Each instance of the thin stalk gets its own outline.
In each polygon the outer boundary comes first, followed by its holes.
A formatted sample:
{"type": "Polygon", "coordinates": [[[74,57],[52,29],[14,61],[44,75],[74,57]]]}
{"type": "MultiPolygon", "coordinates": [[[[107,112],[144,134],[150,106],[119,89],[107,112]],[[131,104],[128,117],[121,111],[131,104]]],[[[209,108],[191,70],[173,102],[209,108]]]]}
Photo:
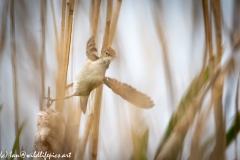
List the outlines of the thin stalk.
{"type": "Polygon", "coordinates": [[[61,40],[60,44],[61,50],[58,54],[59,59],[60,58],[60,54],[66,53],[65,52],[65,44],[64,46],[65,42],[65,32],[66,18],[66,4],[67,4],[66,0],[63,0],[62,3],[62,14],[61,29],[61,40]]]}
{"type": "MultiPolygon", "coordinates": [[[[158,146],[156,150],[156,155],[155,153],[154,159],[158,158],[157,157],[160,153],[164,145],[168,140],[173,131],[177,124],[185,115],[187,110],[189,109],[190,105],[189,105],[192,101],[197,95],[202,87],[207,81],[209,78],[209,72],[208,67],[204,67],[204,69],[200,74],[196,76],[190,84],[186,92],[183,97],[182,97],[180,102],[178,105],[177,109],[172,115],[168,123],[168,125],[163,136],[159,142],[158,146]]],[[[156,12],[153,12],[155,20],[156,25],[156,30],[158,30],[159,34],[159,38],[162,33],[160,32],[163,32],[160,25],[159,19],[160,18],[156,16],[158,12],[157,13],[157,9],[162,7],[161,3],[163,2],[161,1],[157,2],[161,4],[158,5],[158,8],[154,8],[156,12]]],[[[165,73],[169,73],[169,70],[168,72],[165,73]]]]}
{"type": "MultiPolygon", "coordinates": [[[[64,79],[63,74],[63,60],[65,57],[65,48],[66,48],[64,44],[65,44],[65,29],[66,7],[66,0],[63,0],[62,3],[62,13],[61,30],[61,35],[60,44],[56,42],[56,46],[58,65],[58,73],[56,81],[57,84],[56,89],[56,97],[60,98],[63,97],[64,97],[64,92],[65,90],[63,89],[65,86],[64,82],[61,80],[64,79]]],[[[55,108],[60,111],[61,109],[62,111],[63,101],[64,100],[59,100],[61,101],[56,101],[56,106],[55,108]]]]}
{"type": "Polygon", "coordinates": [[[206,109],[201,115],[200,113],[198,117],[197,118],[197,119],[193,135],[192,140],[191,149],[191,153],[189,159],[190,160],[203,159],[203,155],[200,151],[200,147],[201,139],[204,127],[206,123],[207,119],[209,116],[212,106],[212,102],[210,102],[209,107],[208,105],[206,109]]]}
{"type": "MultiPolygon", "coordinates": [[[[96,0],[91,0],[91,6],[90,10],[91,8],[90,13],[90,23],[91,27],[95,26],[93,25],[94,23],[94,16],[96,15],[94,15],[96,8],[96,0]]],[[[92,31],[93,29],[90,30],[92,31]]]]}
{"type": "Polygon", "coordinates": [[[233,32],[232,30],[233,34],[237,32],[239,30],[240,24],[240,20],[238,15],[240,14],[240,1],[238,0],[234,0],[233,5],[234,3],[233,8],[234,6],[233,11],[233,21],[232,19],[233,25],[233,32]]]}
{"type": "Polygon", "coordinates": [[[240,34],[240,21],[239,17],[240,11],[240,0],[235,0],[233,4],[232,23],[232,29],[230,33],[231,39],[230,38],[232,47],[239,47],[240,45],[239,46],[240,34]]]}
{"type": "Polygon", "coordinates": [[[112,9],[113,1],[111,0],[107,0],[107,13],[106,17],[105,30],[103,39],[102,50],[107,49],[105,48],[109,47],[108,41],[109,42],[110,29],[112,14],[112,9]]]}
{"type": "Polygon", "coordinates": [[[66,59],[67,57],[65,64],[66,65],[65,68],[66,68],[65,77],[67,77],[67,70],[69,59],[70,49],[72,34],[72,28],[73,18],[74,4],[75,0],[70,0],[69,5],[70,5],[69,8],[69,13],[68,18],[69,16],[68,22],[67,39],[66,50],[68,54],[67,53],[66,59]]]}
{"type": "MultiPolygon", "coordinates": [[[[65,45],[66,51],[65,49],[61,50],[64,51],[61,57],[61,59],[59,59],[60,63],[59,64],[58,79],[57,94],[57,98],[60,99],[60,100],[56,102],[56,107],[57,111],[62,112],[64,102],[65,90],[67,75],[69,59],[70,50],[72,31],[73,14],[74,8],[74,4],[75,0],[70,0],[69,4],[68,21],[67,26],[67,30],[66,34],[67,34],[66,44],[63,44],[64,47],[65,45]]],[[[63,41],[64,37],[62,37],[62,42],[65,42],[63,41]]]]}
{"type": "Polygon", "coordinates": [[[67,123],[65,127],[64,144],[65,142],[64,149],[64,153],[70,153],[71,151],[71,156],[70,160],[73,160],[75,156],[76,147],[79,131],[80,121],[81,115],[81,111],[79,107],[75,108],[73,105],[73,103],[68,103],[68,114],[67,123]]]}
{"type": "Polygon", "coordinates": [[[50,101],[50,87],[48,85],[48,96],[47,103],[47,107],[50,107],[51,106],[50,101]]]}
{"type": "Polygon", "coordinates": [[[90,132],[91,126],[92,126],[93,118],[94,108],[92,105],[90,113],[87,118],[86,123],[86,125],[83,137],[80,140],[78,146],[78,150],[76,154],[77,159],[82,160],[84,156],[85,151],[87,142],[90,132]]]}
{"type": "Polygon", "coordinates": [[[212,35],[211,22],[211,18],[208,17],[211,17],[209,11],[208,0],[202,0],[203,11],[204,21],[205,35],[205,39],[207,47],[208,53],[209,53],[210,61],[213,60],[214,56],[213,54],[212,43],[212,35]]]}
{"type": "MultiPolygon", "coordinates": [[[[92,149],[91,152],[92,152],[91,156],[91,160],[93,160],[97,159],[98,149],[99,134],[100,116],[101,107],[102,97],[102,90],[103,86],[102,85],[96,89],[96,93],[94,103],[94,119],[93,123],[91,145],[92,149]]],[[[112,13],[112,4],[113,4],[112,0],[108,0],[107,3],[107,9],[106,22],[104,35],[102,47],[102,50],[106,49],[108,47],[108,43],[109,37],[110,28],[112,13]]]]}
{"type": "Polygon", "coordinates": [[[59,39],[57,29],[56,19],[54,5],[53,4],[53,0],[50,0],[51,9],[52,13],[52,15],[54,26],[54,31],[55,35],[56,43],[59,44],[59,39]]]}
{"type": "Polygon", "coordinates": [[[215,34],[216,43],[217,51],[217,61],[218,63],[221,59],[222,55],[222,25],[221,27],[222,23],[222,14],[220,0],[210,0],[214,18],[215,34]]]}
{"type": "MultiPolygon", "coordinates": [[[[73,99],[71,99],[67,105],[68,105],[68,117],[65,132],[64,140],[65,144],[64,149],[64,153],[69,153],[70,151],[72,155],[70,159],[74,159],[75,155],[76,148],[78,137],[80,125],[81,113],[80,107],[75,107],[73,104],[73,99]]],[[[70,75],[72,80],[71,81],[73,80],[73,67],[74,49],[74,45],[72,45],[71,59],[72,63],[71,68],[71,73],[70,75]]],[[[80,0],[77,0],[75,4],[75,14],[77,10],[79,8],[80,0]]],[[[72,32],[72,41],[73,41],[75,37],[73,36],[75,35],[74,32],[72,32]]],[[[73,30],[74,31],[76,24],[75,22],[73,25],[73,30]]],[[[74,21],[73,19],[74,23],[77,17],[77,16],[74,16],[74,21]]]]}
{"type": "MultiPolygon", "coordinates": [[[[164,66],[165,70],[166,80],[169,91],[168,93],[170,98],[169,99],[170,104],[171,108],[172,110],[174,105],[175,100],[173,83],[172,68],[171,70],[169,55],[167,43],[165,34],[164,33],[162,25],[161,25],[162,23],[159,18],[161,18],[156,16],[159,15],[155,13],[155,26],[158,36],[158,38],[160,42],[162,47],[163,61],[164,66]]],[[[161,6],[160,1],[158,1],[157,4],[159,7],[161,6]]],[[[156,9],[155,9],[156,11],[158,10],[156,9]]]]}
{"type": "MultiPolygon", "coordinates": [[[[238,115],[239,101],[239,76],[238,74],[238,78],[236,92],[235,107],[236,116],[235,121],[235,125],[238,126],[239,126],[239,125],[238,121],[239,123],[238,115]]],[[[238,160],[238,140],[237,136],[235,138],[235,159],[238,160]]],[[[238,132],[237,128],[235,128],[235,129],[235,135],[237,135],[239,134],[237,134],[238,132]]]]}
{"type": "MultiPolygon", "coordinates": [[[[1,113],[2,107],[2,103],[0,106],[0,129],[1,131],[1,124],[2,122],[1,117],[2,117],[1,113]]],[[[1,138],[2,136],[0,131],[0,152],[1,150],[2,152],[1,147],[2,142],[1,144],[2,141],[1,138]]]]}
{"type": "MultiPolygon", "coordinates": [[[[15,119],[15,135],[17,138],[19,127],[19,112],[18,95],[18,78],[17,74],[16,59],[16,48],[15,31],[15,23],[14,6],[14,0],[11,0],[10,12],[11,26],[11,57],[13,73],[13,83],[14,101],[15,119]]],[[[17,154],[21,153],[20,152],[20,145],[19,138],[17,144],[18,144],[17,149],[17,154]]]]}
{"type": "Polygon", "coordinates": [[[96,89],[96,91],[94,103],[93,107],[94,107],[93,124],[92,128],[91,143],[92,150],[90,151],[92,152],[91,155],[91,160],[95,160],[97,159],[98,149],[99,133],[100,117],[101,106],[102,98],[102,90],[103,86],[102,85],[96,89]]]}
{"type": "Polygon", "coordinates": [[[95,11],[91,11],[94,16],[93,15],[93,20],[91,28],[92,36],[96,36],[98,26],[98,22],[100,13],[101,0],[97,0],[96,5],[97,6],[93,5],[92,6],[93,8],[91,9],[95,11]]]}
{"type": "Polygon", "coordinates": [[[108,46],[111,46],[112,44],[116,29],[119,15],[121,7],[122,1],[123,0],[117,0],[117,3],[115,8],[116,8],[114,13],[112,19],[111,25],[109,38],[108,42],[108,46]]]}
{"type": "Polygon", "coordinates": [[[237,45],[236,44],[236,40],[237,42],[240,38],[240,21],[239,17],[240,11],[240,2],[239,0],[235,0],[233,3],[233,8],[232,25],[233,27],[230,33],[232,46],[239,46],[237,45]]]}
{"type": "Polygon", "coordinates": [[[1,57],[2,59],[3,52],[6,42],[6,34],[7,18],[8,12],[9,6],[8,8],[9,2],[9,0],[5,0],[3,6],[4,4],[2,14],[1,24],[1,28],[0,37],[1,38],[0,45],[0,63],[1,61],[1,57]]]}
{"type": "Polygon", "coordinates": [[[45,35],[46,29],[46,23],[45,25],[46,19],[46,0],[42,0],[41,3],[41,16],[42,38],[42,43],[41,50],[42,48],[40,60],[41,70],[41,84],[42,90],[41,88],[40,104],[40,110],[43,110],[43,106],[45,90],[45,62],[44,64],[45,60],[45,51],[46,37],[46,33],[45,35]]]}
{"type": "MultiPolygon", "coordinates": [[[[83,137],[79,140],[77,149],[79,150],[76,153],[76,159],[78,159],[82,160],[84,156],[85,151],[87,142],[90,132],[90,131],[92,127],[93,118],[94,110],[94,106],[92,106],[91,105],[90,110],[91,108],[90,113],[87,117],[86,123],[85,125],[85,129],[83,137]]],[[[91,17],[90,21],[91,25],[91,34],[96,37],[99,17],[100,10],[101,0],[97,0],[97,2],[93,0],[91,2],[91,17]]],[[[92,95],[95,95],[95,91],[93,91],[92,95]]]]}
{"type": "MultiPolygon", "coordinates": [[[[213,87],[212,94],[212,98],[214,106],[215,127],[216,143],[213,151],[210,157],[210,159],[225,159],[225,132],[225,122],[223,110],[222,100],[224,77],[220,77],[216,82],[214,86],[213,87]]],[[[221,30],[222,32],[221,23],[221,11],[220,0],[211,0],[211,6],[213,13],[214,23],[215,29],[216,49],[217,52],[216,57],[216,61],[218,64],[221,60],[222,54],[222,39],[221,30]]]]}

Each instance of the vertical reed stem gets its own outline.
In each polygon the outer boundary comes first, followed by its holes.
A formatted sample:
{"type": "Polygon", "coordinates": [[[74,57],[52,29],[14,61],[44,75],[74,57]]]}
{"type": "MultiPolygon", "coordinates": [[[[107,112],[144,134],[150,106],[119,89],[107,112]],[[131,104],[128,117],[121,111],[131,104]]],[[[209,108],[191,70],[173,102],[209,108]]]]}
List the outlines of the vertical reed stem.
{"type": "MultiPolygon", "coordinates": [[[[101,109],[102,95],[102,90],[103,86],[102,85],[96,89],[96,93],[94,103],[94,118],[93,123],[91,144],[92,150],[91,159],[93,160],[97,159],[98,149],[99,134],[100,116],[101,109]]],[[[112,4],[113,4],[112,0],[108,0],[107,3],[107,10],[106,21],[104,37],[103,41],[102,50],[106,49],[108,47],[108,43],[109,37],[110,28],[112,13],[112,4]]]]}
{"type": "Polygon", "coordinates": [[[93,4],[92,3],[92,7],[95,7],[90,10],[95,10],[90,12],[95,16],[91,17],[93,18],[92,27],[91,25],[92,29],[91,27],[92,36],[96,36],[98,25],[99,16],[100,12],[101,0],[96,0],[98,1],[93,4]],[[96,7],[95,5],[96,3],[96,7]]]}
{"type": "Polygon", "coordinates": [[[45,62],[44,64],[45,60],[45,45],[46,37],[45,32],[46,32],[45,30],[46,26],[45,21],[46,23],[46,0],[42,0],[41,3],[41,17],[42,33],[42,43],[41,50],[42,48],[41,55],[41,59],[40,57],[41,61],[40,63],[41,65],[41,87],[42,85],[40,100],[40,110],[43,110],[43,106],[45,90],[45,62]]]}
{"type": "MultiPolygon", "coordinates": [[[[61,30],[61,34],[60,45],[58,42],[56,46],[57,53],[58,65],[58,69],[57,82],[56,97],[60,99],[64,97],[65,90],[64,87],[66,86],[64,86],[66,82],[64,84],[63,78],[64,80],[64,70],[63,65],[64,67],[64,62],[63,62],[65,58],[65,28],[66,4],[66,0],[63,0],[62,3],[62,13],[61,30]],[[59,48],[61,49],[58,49],[59,48]]],[[[58,111],[62,111],[63,104],[63,100],[59,100],[61,101],[56,101],[56,107],[55,107],[58,111]]]]}
{"type": "MultiPolygon", "coordinates": [[[[11,54],[12,52],[11,57],[13,73],[13,85],[14,91],[13,89],[14,95],[14,101],[15,119],[15,133],[16,137],[17,137],[19,126],[19,112],[18,95],[18,78],[17,74],[16,59],[16,48],[15,31],[15,24],[14,5],[14,0],[11,0],[10,12],[11,24],[11,54]]],[[[20,144],[18,140],[17,144],[18,144],[17,148],[17,152],[15,153],[19,154],[20,152],[20,144]]]]}

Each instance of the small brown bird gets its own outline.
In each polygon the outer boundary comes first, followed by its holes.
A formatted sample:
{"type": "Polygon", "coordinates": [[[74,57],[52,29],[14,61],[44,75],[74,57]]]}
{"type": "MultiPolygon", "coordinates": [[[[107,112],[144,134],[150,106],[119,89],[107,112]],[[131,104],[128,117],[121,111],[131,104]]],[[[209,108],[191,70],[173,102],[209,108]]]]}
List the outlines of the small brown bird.
{"type": "Polygon", "coordinates": [[[107,77],[105,77],[105,73],[111,62],[116,56],[116,54],[114,50],[110,47],[105,50],[103,50],[100,57],[97,56],[97,50],[95,46],[95,37],[92,37],[88,40],[87,45],[87,49],[86,54],[88,58],[83,67],[79,72],[77,75],[75,80],[73,84],[74,92],[72,95],[66,97],[66,98],[70,98],[74,96],[81,96],[80,101],[81,109],[83,113],[85,113],[89,96],[92,90],[104,83],[106,85],[113,90],[113,92],[119,95],[124,99],[136,106],[142,108],[150,108],[154,106],[154,104],[152,100],[146,95],[140,92],[128,85],[124,83],[122,83],[114,79],[107,77]]]}

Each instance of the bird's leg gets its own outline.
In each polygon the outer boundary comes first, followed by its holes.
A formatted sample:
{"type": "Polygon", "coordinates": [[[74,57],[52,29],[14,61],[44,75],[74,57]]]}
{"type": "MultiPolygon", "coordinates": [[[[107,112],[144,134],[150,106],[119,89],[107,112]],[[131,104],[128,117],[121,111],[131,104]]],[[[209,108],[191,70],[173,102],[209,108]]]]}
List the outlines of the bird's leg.
{"type": "Polygon", "coordinates": [[[74,94],[73,94],[69,96],[67,96],[63,99],[68,99],[74,96],[74,94]]]}
{"type": "Polygon", "coordinates": [[[74,83],[70,83],[72,84],[68,84],[65,88],[66,89],[71,88],[69,87],[73,86],[74,83]]]}
{"type": "MultiPolygon", "coordinates": [[[[51,104],[55,101],[59,100],[61,99],[54,99],[50,98],[50,88],[48,88],[48,97],[43,97],[48,100],[47,105],[48,107],[52,105],[51,104]]],[[[76,95],[75,93],[69,96],[67,96],[63,99],[68,99],[76,95]]],[[[69,84],[64,88],[67,89],[72,86],[73,86],[74,83],[70,83],[72,84],[69,84]]]]}

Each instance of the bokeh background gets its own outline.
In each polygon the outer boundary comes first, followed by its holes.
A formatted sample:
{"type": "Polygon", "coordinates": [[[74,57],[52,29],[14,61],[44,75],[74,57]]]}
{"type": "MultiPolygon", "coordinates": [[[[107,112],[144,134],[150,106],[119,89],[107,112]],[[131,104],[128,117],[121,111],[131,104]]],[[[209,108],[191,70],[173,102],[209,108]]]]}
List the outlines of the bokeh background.
{"type": "MultiPolygon", "coordinates": [[[[206,39],[206,22],[212,30],[208,35],[212,36],[213,55],[217,55],[218,37],[215,36],[218,29],[215,25],[217,19],[214,14],[216,8],[219,15],[222,53],[220,61],[223,65],[234,54],[234,66],[224,77],[221,102],[223,115],[218,121],[223,121],[222,126],[225,138],[229,129],[234,123],[239,114],[238,97],[239,68],[238,64],[239,58],[240,16],[240,0],[218,0],[220,7],[210,0],[184,0],[180,1],[174,0],[122,0],[117,26],[112,45],[117,54],[117,58],[111,63],[106,75],[128,84],[151,97],[156,105],[150,109],[143,109],[135,107],[114,93],[107,87],[103,86],[102,102],[98,140],[98,159],[129,159],[134,154],[139,154],[144,151],[135,152],[133,137],[142,136],[148,128],[147,143],[143,143],[147,149],[145,158],[152,160],[156,155],[158,146],[162,141],[170,120],[174,112],[178,112],[179,105],[194,79],[210,61],[208,47],[208,43],[206,39]],[[204,16],[205,11],[203,4],[208,3],[207,22],[204,16]],[[203,55],[207,55],[206,61],[203,55]]],[[[27,121],[20,136],[20,148],[30,153],[34,150],[34,141],[37,130],[37,120],[39,111],[46,107],[47,100],[42,97],[47,96],[47,89],[49,85],[52,99],[56,97],[57,83],[62,65],[58,57],[61,46],[60,42],[62,30],[62,7],[64,0],[0,0],[0,7],[0,102],[1,106],[0,119],[0,151],[11,151],[16,137],[16,122],[20,126],[25,120],[27,121]]],[[[67,74],[67,84],[72,83],[75,76],[81,68],[86,60],[86,43],[91,35],[91,4],[95,0],[75,0],[73,4],[74,11],[71,27],[72,29],[67,74]]],[[[192,125],[188,127],[187,133],[177,157],[181,159],[188,159],[192,152],[193,141],[195,132],[198,128],[197,121],[204,121],[198,144],[200,148],[211,137],[215,138],[216,125],[213,107],[207,112],[212,93],[211,89],[206,94],[202,104],[202,109],[197,111],[192,125]],[[202,119],[197,118],[201,115],[206,117],[202,119]]],[[[232,143],[224,146],[225,159],[236,159],[240,157],[239,123],[235,124],[235,132],[232,143]]],[[[100,54],[104,34],[107,9],[107,0],[102,0],[100,10],[96,40],[100,54]]],[[[92,97],[86,114],[81,114],[78,138],[84,137],[87,120],[94,100],[92,97]]],[[[68,116],[73,116],[69,110],[69,103],[73,109],[79,108],[78,96],[65,101],[63,111],[66,121],[68,116]]],[[[217,138],[209,144],[204,153],[204,159],[208,159],[214,149],[217,138]]],[[[91,141],[88,139],[84,159],[90,159],[91,147],[91,141]]],[[[113,0],[113,14],[116,9],[117,2],[113,0]]],[[[139,139],[136,146],[140,146],[144,140],[139,139]]],[[[71,89],[65,94],[71,94],[71,89]]],[[[50,108],[56,108],[55,103],[50,108]]],[[[66,8],[70,7],[71,0],[66,8]]],[[[215,73],[211,72],[209,77],[215,73]]],[[[66,28],[68,23],[66,18],[66,28]]]]}

